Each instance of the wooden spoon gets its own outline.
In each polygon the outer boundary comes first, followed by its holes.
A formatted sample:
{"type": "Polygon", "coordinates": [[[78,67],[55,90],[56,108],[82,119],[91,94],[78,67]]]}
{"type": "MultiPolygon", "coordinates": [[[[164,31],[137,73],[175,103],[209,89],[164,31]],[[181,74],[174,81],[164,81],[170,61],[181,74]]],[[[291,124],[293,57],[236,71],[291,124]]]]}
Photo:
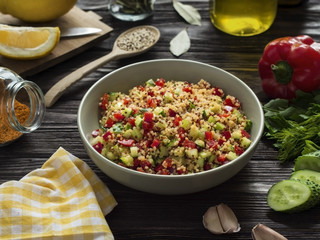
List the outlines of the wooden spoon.
{"type": "Polygon", "coordinates": [[[44,96],[45,100],[46,107],[51,107],[63,94],[71,85],[75,83],[83,77],[88,74],[95,70],[99,67],[112,60],[130,57],[146,52],[156,44],[160,37],[160,31],[155,27],[148,25],[138,26],[127,30],[118,36],[118,37],[115,41],[112,51],[108,54],[95,60],[95,61],[89,63],[71,73],[59,81],[52,87],[49,90],[44,96]]]}

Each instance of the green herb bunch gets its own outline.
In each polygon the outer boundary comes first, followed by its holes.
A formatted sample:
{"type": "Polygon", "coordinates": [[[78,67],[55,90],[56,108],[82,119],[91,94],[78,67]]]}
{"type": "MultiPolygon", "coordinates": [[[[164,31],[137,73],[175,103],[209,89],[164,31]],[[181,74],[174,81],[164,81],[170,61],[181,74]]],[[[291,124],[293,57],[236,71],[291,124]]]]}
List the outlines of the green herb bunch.
{"type": "Polygon", "coordinates": [[[265,114],[265,136],[270,139],[275,140],[274,146],[279,149],[278,158],[281,162],[289,160],[293,160],[303,153],[304,149],[309,148],[312,146],[320,145],[320,91],[316,91],[312,93],[305,93],[301,91],[298,91],[294,100],[290,101],[283,99],[274,99],[270,101],[263,106],[265,114]]]}

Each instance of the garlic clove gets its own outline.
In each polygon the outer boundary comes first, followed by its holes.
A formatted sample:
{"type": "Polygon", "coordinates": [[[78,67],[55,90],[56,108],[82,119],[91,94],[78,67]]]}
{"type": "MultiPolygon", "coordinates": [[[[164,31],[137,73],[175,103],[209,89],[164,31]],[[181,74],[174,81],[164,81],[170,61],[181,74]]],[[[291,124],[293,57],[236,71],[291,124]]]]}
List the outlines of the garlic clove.
{"type": "Polygon", "coordinates": [[[287,240],[287,238],[286,238],[277,232],[270,228],[260,223],[259,222],[252,230],[252,236],[253,240],[287,240]]]}
{"type": "Polygon", "coordinates": [[[204,227],[208,229],[211,232],[215,234],[220,234],[224,233],[224,231],[221,225],[217,211],[217,206],[212,206],[214,207],[210,207],[206,212],[203,217],[203,223],[204,227]]]}
{"type": "Polygon", "coordinates": [[[217,206],[217,209],[221,224],[223,229],[228,233],[232,233],[240,231],[240,227],[236,216],[231,208],[225,204],[222,203],[217,206]]]}
{"type": "Polygon", "coordinates": [[[225,204],[224,205],[223,203],[216,206],[210,207],[206,212],[203,217],[203,223],[204,227],[214,234],[218,234],[233,233],[240,231],[240,226],[236,217],[232,209],[225,204]]]}

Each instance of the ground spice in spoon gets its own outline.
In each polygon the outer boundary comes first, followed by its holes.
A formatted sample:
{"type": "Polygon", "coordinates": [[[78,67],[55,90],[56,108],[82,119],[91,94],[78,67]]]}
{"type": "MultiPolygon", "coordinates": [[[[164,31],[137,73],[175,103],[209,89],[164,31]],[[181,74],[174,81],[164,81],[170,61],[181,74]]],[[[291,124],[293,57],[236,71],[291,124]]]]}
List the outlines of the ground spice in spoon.
{"type": "MultiPolygon", "coordinates": [[[[7,143],[5,142],[10,142],[16,139],[22,135],[22,133],[18,131],[13,129],[5,119],[7,116],[3,114],[5,113],[0,113],[0,144],[7,143]]],[[[20,103],[19,101],[15,100],[14,108],[17,119],[20,123],[22,125],[26,122],[30,114],[30,108],[24,104],[20,103]]]]}
{"type": "Polygon", "coordinates": [[[141,50],[144,48],[151,46],[156,40],[156,33],[148,28],[144,27],[143,27],[136,29],[125,34],[117,41],[117,46],[121,49],[127,51],[134,51],[141,50]]]}

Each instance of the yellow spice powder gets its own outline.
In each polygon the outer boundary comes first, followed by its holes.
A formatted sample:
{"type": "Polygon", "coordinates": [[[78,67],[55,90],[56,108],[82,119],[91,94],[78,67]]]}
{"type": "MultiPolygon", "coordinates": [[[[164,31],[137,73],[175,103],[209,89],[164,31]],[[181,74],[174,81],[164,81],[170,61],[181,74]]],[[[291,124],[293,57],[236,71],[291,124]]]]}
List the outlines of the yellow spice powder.
{"type": "MultiPolygon", "coordinates": [[[[7,116],[2,113],[0,115],[0,144],[12,141],[16,139],[22,135],[22,133],[13,129],[7,122],[5,118],[7,118],[7,116]]],[[[22,125],[26,122],[30,114],[30,109],[27,105],[23,104],[16,100],[15,101],[14,108],[17,119],[20,123],[22,125]]]]}

